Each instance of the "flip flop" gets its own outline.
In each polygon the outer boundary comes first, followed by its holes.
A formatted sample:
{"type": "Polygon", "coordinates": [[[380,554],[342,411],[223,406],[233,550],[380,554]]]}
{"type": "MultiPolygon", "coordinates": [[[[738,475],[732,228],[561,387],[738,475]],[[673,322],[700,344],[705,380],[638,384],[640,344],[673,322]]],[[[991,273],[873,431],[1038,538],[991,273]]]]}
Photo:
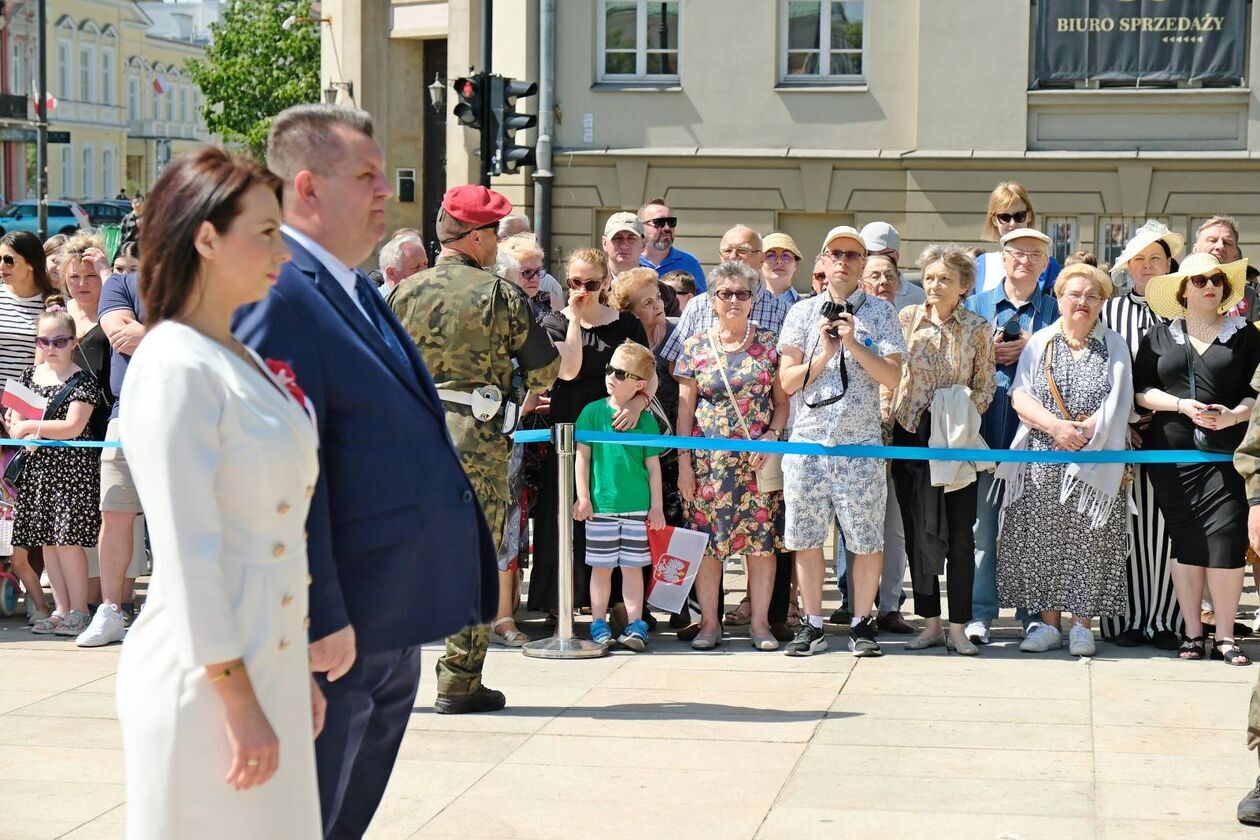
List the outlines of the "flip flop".
{"type": "Polygon", "coordinates": [[[520,647],[531,641],[530,637],[518,629],[514,627],[501,634],[498,632],[498,628],[505,623],[511,623],[515,621],[512,617],[505,617],[495,620],[491,625],[490,642],[508,647],[520,647]]]}

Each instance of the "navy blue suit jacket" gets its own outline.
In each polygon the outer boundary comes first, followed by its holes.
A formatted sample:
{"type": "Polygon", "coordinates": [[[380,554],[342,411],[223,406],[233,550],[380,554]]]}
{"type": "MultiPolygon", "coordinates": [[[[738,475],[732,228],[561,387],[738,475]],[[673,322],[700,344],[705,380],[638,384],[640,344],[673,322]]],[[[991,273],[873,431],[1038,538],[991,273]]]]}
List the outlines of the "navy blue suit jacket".
{"type": "Polygon", "coordinates": [[[410,369],[405,368],[330,272],[302,246],[286,237],[293,259],[282,268],[277,282],[264,301],[241,308],[234,317],[234,334],[265,358],[287,361],[314,407],[320,439],[320,474],[313,496],[307,529],[310,575],[310,640],[317,640],[352,623],[360,653],[384,652],[439,639],[470,625],[489,622],[498,608],[495,545],[475,495],[449,437],[442,408],[431,379],[413,343],[379,295],[371,295],[379,320],[390,328],[409,357],[410,369]]]}

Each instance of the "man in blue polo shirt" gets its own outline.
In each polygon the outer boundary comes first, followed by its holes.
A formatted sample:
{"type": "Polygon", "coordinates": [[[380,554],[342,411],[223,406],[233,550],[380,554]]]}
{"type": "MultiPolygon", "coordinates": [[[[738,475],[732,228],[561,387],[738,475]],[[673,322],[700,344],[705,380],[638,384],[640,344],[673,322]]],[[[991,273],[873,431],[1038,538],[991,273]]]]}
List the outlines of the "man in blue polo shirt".
{"type": "Polygon", "coordinates": [[[678,221],[662,198],[653,198],[639,209],[638,218],[643,223],[646,248],[639,261],[640,265],[653,269],[662,277],[670,271],[681,270],[691,274],[695,281],[697,295],[706,292],[705,276],[702,266],[694,255],[673,247],[678,221]]]}
{"type": "MultiPolygon", "coordinates": [[[[1021,227],[1003,236],[1000,243],[1006,276],[1001,284],[971,296],[965,302],[966,308],[985,317],[992,324],[996,361],[996,389],[993,400],[981,420],[981,433],[990,449],[1009,449],[1020,421],[1010,401],[1010,391],[1020,354],[1032,333],[1058,320],[1059,312],[1055,297],[1040,285],[1039,279],[1049,260],[1050,239],[1043,232],[1021,227]]],[[[981,472],[979,476],[977,521],[975,528],[976,573],[973,589],[973,619],[966,627],[967,636],[976,644],[989,644],[989,627],[998,614],[996,570],[997,524],[1002,499],[990,500],[993,473],[981,472]]]]}

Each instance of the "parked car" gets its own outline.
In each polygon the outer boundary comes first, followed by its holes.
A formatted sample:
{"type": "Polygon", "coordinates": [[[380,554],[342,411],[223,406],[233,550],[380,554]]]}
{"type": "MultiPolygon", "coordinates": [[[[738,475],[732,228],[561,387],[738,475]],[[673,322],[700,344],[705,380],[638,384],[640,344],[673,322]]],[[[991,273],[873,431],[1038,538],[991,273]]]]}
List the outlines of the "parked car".
{"type": "MultiPolygon", "coordinates": [[[[61,233],[69,235],[92,226],[88,214],[76,203],[64,201],[48,201],[48,231],[50,235],[61,233]]],[[[38,203],[32,199],[10,204],[0,211],[0,235],[15,231],[27,231],[38,234],[38,203]]]]}
{"type": "Polygon", "coordinates": [[[99,227],[105,224],[120,224],[123,217],[132,210],[129,201],[110,199],[100,199],[98,200],[87,200],[76,202],[87,214],[92,227],[99,227]]]}

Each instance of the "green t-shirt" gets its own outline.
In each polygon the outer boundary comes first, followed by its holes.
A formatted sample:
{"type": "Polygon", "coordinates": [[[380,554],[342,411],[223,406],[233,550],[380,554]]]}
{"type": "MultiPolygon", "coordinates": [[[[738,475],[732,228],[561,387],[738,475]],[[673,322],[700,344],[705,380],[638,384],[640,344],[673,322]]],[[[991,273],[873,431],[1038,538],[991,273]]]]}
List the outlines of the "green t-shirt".
{"type": "MultiPolygon", "coordinates": [[[[616,514],[646,511],[650,509],[650,490],[646,459],[661,454],[664,450],[658,447],[595,443],[589,445],[591,449],[590,475],[589,479],[592,508],[595,513],[616,514]]],[[[605,398],[586,405],[575,423],[575,432],[613,433],[612,419],[614,412],[605,398]]],[[[624,434],[660,435],[659,425],[650,411],[645,410],[640,415],[636,428],[624,434]]]]}

